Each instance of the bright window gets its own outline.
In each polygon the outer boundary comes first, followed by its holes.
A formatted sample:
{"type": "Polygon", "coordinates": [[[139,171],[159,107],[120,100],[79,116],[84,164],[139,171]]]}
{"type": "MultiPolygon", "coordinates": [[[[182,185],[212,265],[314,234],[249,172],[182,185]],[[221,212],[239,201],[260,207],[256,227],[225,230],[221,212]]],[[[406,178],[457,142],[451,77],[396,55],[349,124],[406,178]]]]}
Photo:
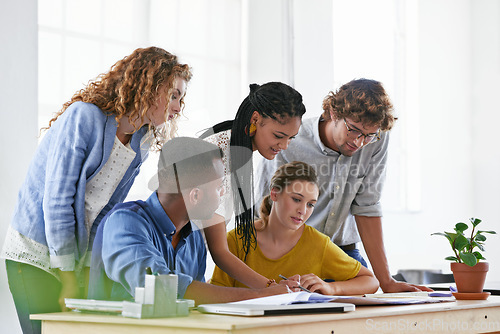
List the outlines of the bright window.
{"type": "MultiPolygon", "coordinates": [[[[154,45],[178,55],[181,61],[189,64],[193,70],[193,78],[188,87],[183,120],[179,128],[179,135],[194,136],[198,132],[216,123],[233,117],[241,101],[241,79],[242,75],[241,48],[241,0],[45,0],[39,0],[38,7],[39,15],[39,127],[45,127],[53,116],[72,95],[89,81],[110,68],[115,62],[132,52],[135,48],[154,45]]],[[[129,199],[144,198],[148,196],[147,182],[156,170],[157,154],[151,154],[129,194],[129,199]]]]}
{"type": "Polygon", "coordinates": [[[417,52],[416,15],[416,2],[412,0],[399,1],[387,0],[356,0],[350,1],[334,0],[333,5],[333,68],[334,84],[335,88],[353,79],[362,77],[377,80],[383,83],[395,107],[396,114],[399,118],[391,132],[387,174],[382,201],[386,211],[416,211],[420,209],[420,201],[419,138],[415,137],[419,134],[418,105],[418,69],[416,56],[417,52]]]}

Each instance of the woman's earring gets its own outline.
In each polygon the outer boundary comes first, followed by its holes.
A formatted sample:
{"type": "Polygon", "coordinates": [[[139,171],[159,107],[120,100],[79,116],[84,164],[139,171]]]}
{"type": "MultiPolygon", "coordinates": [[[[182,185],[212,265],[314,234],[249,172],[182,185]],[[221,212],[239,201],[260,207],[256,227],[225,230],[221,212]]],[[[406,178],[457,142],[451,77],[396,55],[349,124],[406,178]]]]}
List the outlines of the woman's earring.
{"type": "Polygon", "coordinates": [[[256,125],[253,123],[250,124],[250,125],[245,128],[245,133],[251,137],[254,136],[255,133],[257,128],[256,129],[256,125]]]}
{"type": "Polygon", "coordinates": [[[255,133],[257,128],[255,124],[253,123],[250,124],[249,133],[250,137],[254,136],[255,133]]]}

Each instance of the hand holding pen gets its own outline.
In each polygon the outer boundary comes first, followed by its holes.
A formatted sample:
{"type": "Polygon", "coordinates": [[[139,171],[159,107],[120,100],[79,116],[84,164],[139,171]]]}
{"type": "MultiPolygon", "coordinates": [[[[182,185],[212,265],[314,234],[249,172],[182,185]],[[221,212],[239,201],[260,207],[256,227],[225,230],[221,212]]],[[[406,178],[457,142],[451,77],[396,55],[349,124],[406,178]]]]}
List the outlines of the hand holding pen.
{"type": "MultiPolygon", "coordinates": [[[[311,291],[307,289],[300,285],[300,282],[297,283],[299,283],[298,288],[299,288],[304,291],[310,293],[311,293],[311,291]]],[[[280,274],[279,277],[285,280],[288,280],[288,278],[280,274]]]]}

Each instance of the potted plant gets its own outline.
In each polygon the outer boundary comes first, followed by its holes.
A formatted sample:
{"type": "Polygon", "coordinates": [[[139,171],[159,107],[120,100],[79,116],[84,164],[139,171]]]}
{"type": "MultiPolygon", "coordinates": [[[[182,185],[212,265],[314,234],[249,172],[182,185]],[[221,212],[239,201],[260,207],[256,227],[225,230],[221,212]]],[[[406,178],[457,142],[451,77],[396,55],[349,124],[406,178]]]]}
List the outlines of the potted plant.
{"type": "MultiPolygon", "coordinates": [[[[458,292],[464,294],[477,293],[482,294],[484,283],[489,266],[488,262],[481,262],[484,258],[480,251],[484,251],[484,243],[487,239],[485,234],[496,234],[496,231],[486,231],[477,229],[477,226],[481,223],[481,219],[475,218],[469,218],[472,228],[469,235],[469,225],[462,222],[455,224],[454,232],[434,233],[431,235],[441,235],[447,238],[454,252],[454,256],[449,256],[444,259],[452,261],[451,266],[458,292]]],[[[479,298],[482,296],[476,296],[479,298]]]]}

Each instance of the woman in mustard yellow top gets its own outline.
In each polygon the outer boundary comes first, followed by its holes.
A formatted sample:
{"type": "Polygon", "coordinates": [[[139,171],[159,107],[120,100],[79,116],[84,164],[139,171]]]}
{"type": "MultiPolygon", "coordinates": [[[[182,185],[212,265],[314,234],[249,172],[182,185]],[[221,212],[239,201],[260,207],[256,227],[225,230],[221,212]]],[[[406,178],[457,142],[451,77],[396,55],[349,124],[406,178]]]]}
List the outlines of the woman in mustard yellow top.
{"type": "MultiPolygon", "coordinates": [[[[254,222],[257,233],[257,243],[255,249],[251,248],[246,256],[240,241],[233,230],[228,233],[227,238],[230,251],[242,260],[251,268],[263,276],[272,278],[269,284],[280,280],[279,275],[298,281],[300,285],[314,292],[331,295],[348,295],[372,293],[378,289],[378,282],[371,271],[364,267],[357,261],[347,255],[325,235],[305,224],[313,211],[319,192],[316,174],[311,166],[303,162],[291,162],[280,167],[275,173],[271,181],[270,194],[264,198],[260,209],[261,219],[254,222]]],[[[247,287],[235,280],[216,266],[211,280],[212,284],[223,286],[238,287],[247,287]]]]}

